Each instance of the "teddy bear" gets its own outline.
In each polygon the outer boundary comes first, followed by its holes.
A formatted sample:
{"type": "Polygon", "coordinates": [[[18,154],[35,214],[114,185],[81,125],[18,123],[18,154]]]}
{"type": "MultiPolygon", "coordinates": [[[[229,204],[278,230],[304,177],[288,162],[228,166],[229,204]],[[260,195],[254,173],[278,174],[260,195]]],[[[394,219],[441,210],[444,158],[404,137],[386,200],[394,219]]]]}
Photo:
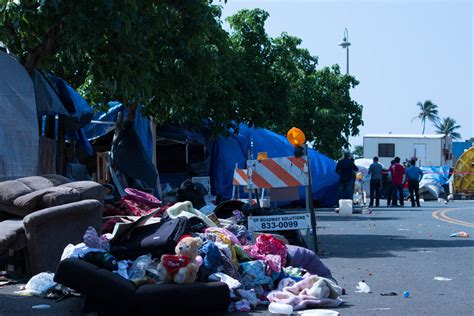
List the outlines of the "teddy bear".
{"type": "Polygon", "coordinates": [[[167,254],[161,256],[161,260],[157,268],[158,277],[160,281],[171,282],[173,281],[179,284],[191,284],[195,282],[196,276],[199,269],[200,263],[202,263],[202,258],[197,254],[202,242],[200,238],[184,237],[178,243],[175,248],[175,255],[167,254]]]}

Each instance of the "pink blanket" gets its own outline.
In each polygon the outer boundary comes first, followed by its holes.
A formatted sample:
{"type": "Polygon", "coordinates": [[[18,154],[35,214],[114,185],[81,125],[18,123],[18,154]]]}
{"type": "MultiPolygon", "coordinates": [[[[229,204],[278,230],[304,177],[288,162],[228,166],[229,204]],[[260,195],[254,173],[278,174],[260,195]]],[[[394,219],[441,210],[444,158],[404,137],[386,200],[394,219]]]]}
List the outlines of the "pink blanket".
{"type": "Polygon", "coordinates": [[[267,297],[270,302],[277,302],[292,305],[294,310],[301,310],[313,307],[334,307],[339,306],[343,302],[340,296],[342,293],[342,288],[337,285],[331,280],[314,275],[312,275],[298,282],[297,282],[289,278],[282,279],[279,283],[277,290],[270,292],[267,297]]]}

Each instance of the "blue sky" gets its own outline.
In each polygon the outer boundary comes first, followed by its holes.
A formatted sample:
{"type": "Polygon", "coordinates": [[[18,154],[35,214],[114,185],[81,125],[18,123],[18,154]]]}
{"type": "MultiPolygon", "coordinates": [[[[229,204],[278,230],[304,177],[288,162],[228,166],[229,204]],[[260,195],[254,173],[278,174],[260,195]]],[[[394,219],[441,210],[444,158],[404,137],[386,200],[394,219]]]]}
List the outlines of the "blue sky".
{"type": "MultiPolygon", "coordinates": [[[[359,137],[351,138],[352,145],[361,145],[363,134],[386,133],[421,133],[422,127],[420,121],[411,119],[417,115],[416,102],[430,99],[438,105],[440,117],[451,116],[463,127],[459,130],[464,140],[474,136],[474,83],[473,79],[474,5],[472,0],[449,0],[443,1],[413,0],[371,1],[287,0],[229,0],[223,7],[223,19],[243,8],[262,8],[271,14],[265,27],[269,36],[274,37],[285,31],[304,40],[301,45],[319,58],[319,67],[340,64],[342,71],[346,70],[346,52],[337,44],[342,41],[344,28],[348,27],[350,46],[350,73],[360,81],[360,85],[350,92],[354,99],[364,106],[363,117],[365,122],[359,137]]],[[[425,134],[434,133],[434,128],[427,123],[425,134]]],[[[226,22],[223,27],[230,29],[226,22]]]]}

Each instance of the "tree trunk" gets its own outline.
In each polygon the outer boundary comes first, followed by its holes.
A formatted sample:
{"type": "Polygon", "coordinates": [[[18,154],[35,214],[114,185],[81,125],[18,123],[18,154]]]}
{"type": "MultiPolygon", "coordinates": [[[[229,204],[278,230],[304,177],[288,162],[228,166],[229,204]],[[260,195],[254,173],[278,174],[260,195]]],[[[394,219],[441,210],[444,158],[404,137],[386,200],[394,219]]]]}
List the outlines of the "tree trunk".
{"type": "Polygon", "coordinates": [[[40,46],[29,50],[27,58],[24,64],[25,69],[31,74],[38,66],[42,58],[46,57],[52,54],[56,37],[56,28],[51,28],[47,34],[47,38],[44,43],[40,46]]]}

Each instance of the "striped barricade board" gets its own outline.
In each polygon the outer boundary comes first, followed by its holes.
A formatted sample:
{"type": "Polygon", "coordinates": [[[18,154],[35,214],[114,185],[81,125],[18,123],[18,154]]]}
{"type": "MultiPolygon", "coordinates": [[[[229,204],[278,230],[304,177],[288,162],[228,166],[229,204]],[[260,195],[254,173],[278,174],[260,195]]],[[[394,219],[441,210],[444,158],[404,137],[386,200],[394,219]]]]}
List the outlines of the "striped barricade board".
{"type": "Polygon", "coordinates": [[[248,184],[248,179],[247,170],[245,169],[236,169],[234,170],[233,181],[233,185],[236,186],[247,186],[248,184]]]}
{"type": "Polygon", "coordinates": [[[308,169],[307,156],[300,157],[281,157],[268,159],[264,159],[260,161],[256,160],[247,160],[247,181],[249,189],[268,188],[279,188],[305,186],[309,185],[308,176],[308,169]]]}

